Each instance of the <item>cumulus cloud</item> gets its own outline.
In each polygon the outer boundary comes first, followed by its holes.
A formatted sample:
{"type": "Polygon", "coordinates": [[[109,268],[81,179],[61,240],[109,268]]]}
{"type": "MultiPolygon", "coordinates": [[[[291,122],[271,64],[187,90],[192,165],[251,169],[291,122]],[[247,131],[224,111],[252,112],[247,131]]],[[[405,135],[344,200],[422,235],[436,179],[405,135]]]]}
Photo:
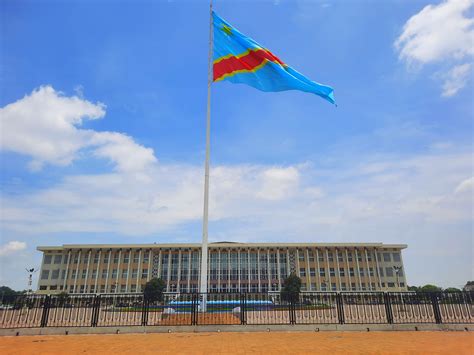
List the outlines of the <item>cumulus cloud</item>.
{"type": "Polygon", "coordinates": [[[1,246],[0,247],[0,256],[4,256],[16,253],[17,252],[26,249],[26,245],[27,246],[25,242],[15,241],[11,241],[1,246]]]}
{"type": "Polygon", "coordinates": [[[35,90],[29,95],[0,109],[1,130],[0,149],[31,156],[30,169],[35,170],[40,170],[44,164],[63,166],[70,165],[73,160],[77,159],[80,152],[92,151],[95,156],[108,159],[113,162],[118,170],[127,171],[140,171],[147,165],[156,161],[152,150],[139,145],[131,138],[123,134],[115,132],[98,132],[93,130],[80,128],[81,124],[86,120],[102,119],[105,115],[105,105],[99,102],[93,103],[77,96],[68,97],[48,86],[44,86],[35,90]]]}
{"type": "Polygon", "coordinates": [[[395,42],[395,46],[399,53],[399,58],[410,64],[422,64],[441,62],[447,63],[450,67],[443,83],[443,96],[454,96],[465,84],[469,77],[472,59],[474,52],[474,20],[469,17],[469,11],[473,4],[474,0],[447,0],[438,5],[429,5],[413,16],[405,23],[402,33],[395,42]]]}

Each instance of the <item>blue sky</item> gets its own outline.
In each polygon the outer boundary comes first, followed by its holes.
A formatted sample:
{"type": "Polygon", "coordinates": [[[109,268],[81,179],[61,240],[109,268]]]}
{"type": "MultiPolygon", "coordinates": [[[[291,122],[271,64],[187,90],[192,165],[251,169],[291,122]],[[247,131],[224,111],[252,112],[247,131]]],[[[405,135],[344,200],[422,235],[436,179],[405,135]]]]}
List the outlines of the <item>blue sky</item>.
{"type": "MultiPolygon", "coordinates": [[[[459,287],[473,277],[473,166],[472,159],[473,121],[473,1],[217,1],[213,4],[216,12],[239,30],[271,50],[284,61],[310,78],[334,87],[338,108],[313,95],[296,91],[265,93],[246,86],[222,82],[212,85],[212,150],[210,239],[242,241],[363,242],[407,243],[404,256],[409,284],[435,283],[459,287]]],[[[22,289],[26,283],[25,266],[39,266],[40,258],[35,246],[81,243],[199,242],[201,227],[209,17],[207,1],[2,1],[1,6],[1,148],[0,283],[22,289]]]]}

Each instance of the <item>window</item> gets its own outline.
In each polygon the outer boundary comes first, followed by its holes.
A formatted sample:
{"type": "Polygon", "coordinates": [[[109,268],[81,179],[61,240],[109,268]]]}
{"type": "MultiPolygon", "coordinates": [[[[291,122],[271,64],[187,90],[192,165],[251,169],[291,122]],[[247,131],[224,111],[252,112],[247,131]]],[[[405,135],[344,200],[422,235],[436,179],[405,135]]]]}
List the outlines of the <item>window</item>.
{"type": "Polygon", "coordinates": [[[302,250],[298,251],[299,259],[300,262],[304,262],[305,258],[304,255],[304,251],[300,251],[302,250]]]}
{"type": "Polygon", "coordinates": [[[132,278],[136,278],[135,279],[138,277],[138,269],[133,269],[132,272],[132,278]]]}
{"type": "Polygon", "coordinates": [[[143,263],[148,263],[149,261],[149,253],[145,253],[143,257],[143,263]]]}
{"type": "Polygon", "coordinates": [[[394,272],[392,267],[387,267],[386,266],[385,271],[387,277],[392,277],[394,276],[394,272]]]}
{"type": "Polygon", "coordinates": [[[372,261],[372,255],[369,251],[369,253],[367,253],[367,261],[372,261]]]}
{"type": "Polygon", "coordinates": [[[341,284],[341,289],[342,291],[346,291],[346,284],[347,283],[343,282],[341,284]]]}
{"type": "Polygon", "coordinates": [[[87,264],[89,259],[89,255],[84,255],[83,258],[83,264],[87,264]]]}
{"type": "Polygon", "coordinates": [[[361,253],[357,253],[356,251],[357,256],[357,260],[360,262],[362,262],[362,257],[361,253]]]}
{"type": "Polygon", "coordinates": [[[113,269],[112,272],[112,277],[113,279],[117,278],[117,273],[118,275],[117,270],[118,269],[113,269]]]}
{"type": "Polygon", "coordinates": [[[365,273],[364,268],[360,268],[359,271],[359,273],[361,277],[365,276],[365,273]]]}
{"type": "Polygon", "coordinates": [[[41,286],[40,285],[39,290],[47,290],[47,286],[41,286]]]}
{"type": "Polygon", "coordinates": [[[335,269],[331,267],[330,270],[330,276],[335,276],[335,269]]]}
{"type": "Polygon", "coordinates": [[[320,277],[325,277],[326,276],[325,272],[325,268],[320,268],[320,277]]]}
{"type": "Polygon", "coordinates": [[[405,283],[404,282],[400,282],[400,287],[405,287],[405,283]]]}
{"type": "Polygon", "coordinates": [[[74,264],[78,264],[79,259],[78,255],[75,255],[74,258],[73,264],[74,262],[74,264]]]}
{"type": "Polygon", "coordinates": [[[311,290],[316,290],[316,283],[312,283],[310,284],[311,290]]]}
{"type": "Polygon", "coordinates": [[[104,257],[103,262],[106,264],[110,263],[109,262],[109,254],[106,254],[104,257]]]}
{"type": "Polygon", "coordinates": [[[383,287],[385,287],[385,282],[382,282],[381,285],[383,287]]]}
{"type": "Polygon", "coordinates": [[[355,276],[354,268],[352,267],[350,267],[349,270],[349,275],[353,277],[354,276],[355,276]]]}
{"type": "Polygon", "coordinates": [[[365,283],[361,283],[361,288],[364,292],[366,289],[365,283]]]}
{"type": "Polygon", "coordinates": [[[384,277],[384,269],[380,267],[379,270],[379,275],[382,277],[384,277]]]}
{"type": "Polygon", "coordinates": [[[337,290],[336,283],[332,283],[331,285],[331,289],[332,291],[336,291],[337,290]]]}
{"type": "Polygon", "coordinates": [[[113,263],[115,264],[118,264],[119,262],[119,253],[117,253],[115,254],[114,255],[113,263]]]}
{"type": "Polygon", "coordinates": [[[315,258],[313,252],[309,252],[308,254],[309,258],[309,262],[314,262],[315,260],[315,258]]]}
{"type": "Polygon", "coordinates": [[[318,258],[319,263],[320,262],[324,262],[324,255],[321,253],[319,253],[318,258]]]}
{"type": "Polygon", "coordinates": [[[97,269],[94,269],[92,272],[92,279],[96,279],[97,275],[97,269]]]}
{"type": "Polygon", "coordinates": [[[371,283],[371,290],[376,290],[376,286],[375,283],[371,283]]]}
{"type": "Polygon", "coordinates": [[[390,262],[391,260],[390,253],[383,253],[383,261],[386,262],[390,262]]]}
{"type": "Polygon", "coordinates": [[[316,269],[314,268],[310,268],[310,275],[311,277],[315,277],[316,275],[316,269]]]}
{"type": "Polygon", "coordinates": [[[122,278],[127,278],[128,276],[128,269],[123,269],[122,272],[122,278]]]}
{"type": "Polygon", "coordinates": [[[374,271],[373,267],[369,267],[369,276],[374,276],[374,271]]]}
{"type": "Polygon", "coordinates": [[[54,259],[53,263],[56,264],[61,264],[62,262],[62,255],[57,255],[53,257],[55,258],[54,259]]]}
{"type": "Polygon", "coordinates": [[[44,258],[44,264],[51,264],[52,258],[52,256],[50,255],[45,255],[44,258]]]}
{"type": "Polygon", "coordinates": [[[148,269],[142,269],[142,271],[141,278],[143,279],[147,279],[148,277],[148,269]]]}
{"type": "Polygon", "coordinates": [[[136,292],[136,288],[137,290],[136,285],[137,284],[133,284],[132,286],[131,284],[131,292],[134,292],[132,293],[136,292]]]}
{"type": "Polygon", "coordinates": [[[344,277],[345,275],[345,271],[343,267],[342,266],[339,270],[339,275],[340,277],[344,277]]]}
{"type": "Polygon", "coordinates": [[[130,257],[129,253],[128,253],[124,255],[123,258],[123,262],[125,263],[129,263],[130,257]]]}
{"type": "Polygon", "coordinates": [[[133,262],[136,263],[138,263],[140,258],[140,254],[139,253],[135,253],[134,256],[133,262]]]}
{"type": "Polygon", "coordinates": [[[124,285],[122,284],[120,288],[120,289],[122,293],[125,292],[126,292],[126,285],[124,285]]]}
{"type": "Polygon", "coordinates": [[[321,290],[323,291],[327,291],[327,285],[324,283],[322,283],[321,286],[321,290]]]}
{"type": "Polygon", "coordinates": [[[352,262],[353,261],[352,252],[348,252],[347,254],[347,258],[349,262],[352,262]]]}
{"type": "Polygon", "coordinates": [[[95,291],[95,286],[93,285],[91,285],[89,291],[89,293],[94,293],[95,291]]]}
{"type": "Polygon", "coordinates": [[[393,261],[396,262],[400,262],[401,260],[400,253],[392,253],[393,261]]]}
{"type": "Polygon", "coordinates": [[[100,293],[105,293],[105,285],[101,285],[100,288],[100,293]]]}
{"type": "Polygon", "coordinates": [[[99,254],[95,254],[94,257],[94,262],[93,260],[94,264],[98,264],[99,260],[99,254]]]}
{"type": "Polygon", "coordinates": [[[306,283],[302,283],[301,286],[301,291],[306,291],[307,290],[306,287],[306,283]]]}
{"type": "Polygon", "coordinates": [[[85,285],[81,285],[80,288],[80,293],[84,293],[85,291],[85,285]]]}
{"type": "Polygon", "coordinates": [[[66,270],[62,270],[62,272],[61,279],[65,279],[66,277],[66,270]]]}
{"type": "Polygon", "coordinates": [[[75,279],[76,277],[76,271],[77,270],[73,269],[71,275],[71,279],[75,279]]]}
{"type": "Polygon", "coordinates": [[[87,270],[83,269],[85,270],[82,270],[82,274],[81,277],[83,279],[85,279],[87,274],[87,270]]]}
{"type": "Polygon", "coordinates": [[[333,262],[333,256],[332,252],[328,252],[327,256],[328,254],[328,260],[329,262],[333,262]]]}
{"type": "Polygon", "coordinates": [[[356,284],[355,283],[351,283],[351,289],[352,291],[356,291],[356,284]]]}
{"type": "Polygon", "coordinates": [[[387,284],[389,288],[394,288],[395,287],[395,283],[393,282],[388,282],[387,284]]]}
{"type": "Polygon", "coordinates": [[[343,256],[342,252],[338,252],[338,256],[337,254],[338,260],[339,262],[343,262],[343,256]]]}
{"type": "Polygon", "coordinates": [[[58,269],[54,270],[53,270],[51,275],[51,279],[53,280],[57,280],[59,277],[60,270],[58,269]]]}
{"type": "Polygon", "coordinates": [[[300,268],[300,277],[304,277],[306,276],[306,272],[305,268],[300,268]]]}
{"type": "Polygon", "coordinates": [[[102,279],[106,279],[107,277],[107,269],[103,269],[102,272],[102,276],[101,277],[102,279]]]}
{"type": "Polygon", "coordinates": [[[44,280],[50,279],[49,278],[49,272],[51,271],[47,270],[43,270],[41,275],[41,279],[44,280]]]}

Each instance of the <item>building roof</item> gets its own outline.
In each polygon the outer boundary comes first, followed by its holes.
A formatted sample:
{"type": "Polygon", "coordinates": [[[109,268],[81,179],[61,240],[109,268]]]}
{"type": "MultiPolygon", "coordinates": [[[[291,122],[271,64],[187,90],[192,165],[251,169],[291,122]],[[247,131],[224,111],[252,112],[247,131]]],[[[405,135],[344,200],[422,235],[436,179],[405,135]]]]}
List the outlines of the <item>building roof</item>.
{"type": "MultiPolygon", "coordinates": [[[[233,248],[237,247],[244,248],[286,248],[288,247],[293,248],[297,247],[298,248],[311,247],[315,248],[334,247],[344,248],[351,247],[370,247],[403,249],[407,248],[407,244],[363,243],[246,243],[223,241],[219,242],[209,243],[209,247],[216,248],[233,248]]],[[[43,251],[48,251],[70,249],[120,249],[139,248],[143,249],[158,248],[201,248],[201,243],[154,243],[152,244],[64,244],[61,246],[38,246],[36,250],[43,251]]]]}

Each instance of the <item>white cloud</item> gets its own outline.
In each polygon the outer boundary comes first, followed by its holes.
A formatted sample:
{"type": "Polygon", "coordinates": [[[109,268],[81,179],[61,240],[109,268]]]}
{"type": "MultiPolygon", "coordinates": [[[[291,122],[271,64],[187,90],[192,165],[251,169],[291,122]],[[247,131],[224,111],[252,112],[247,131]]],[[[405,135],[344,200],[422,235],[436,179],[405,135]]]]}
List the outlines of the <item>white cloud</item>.
{"type": "Polygon", "coordinates": [[[91,150],[95,156],[110,159],[119,171],[140,171],[147,165],[156,161],[152,150],[135,143],[132,138],[118,132],[97,132],[93,130],[79,128],[83,121],[103,118],[105,114],[105,106],[101,103],[92,103],[77,96],[67,97],[56,91],[50,86],[43,86],[21,99],[0,109],[1,131],[0,149],[6,150],[26,155],[31,157],[30,168],[34,170],[40,170],[45,163],[62,166],[70,165],[73,160],[78,158],[80,152],[91,150]]]}
{"type": "Polygon", "coordinates": [[[471,194],[474,193],[474,177],[469,178],[464,180],[456,187],[455,192],[456,193],[471,192],[471,194]]]}
{"type": "Polygon", "coordinates": [[[464,64],[458,65],[449,70],[444,77],[445,80],[443,84],[443,89],[442,96],[446,97],[450,97],[456,94],[460,90],[466,86],[467,82],[471,76],[472,72],[471,70],[472,66],[469,62],[464,64]]]}
{"type": "Polygon", "coordinates": [[[470,63],[474,54],[474,20],[468,16],[470,8],[474,5],[474,0],[447,0],[438,5],[429,5],[423,8],[420,12],[413,16],[405,23],[402,33],[395,42],[395,46],[399,53],[399,58],[410,64],[423,64],[439,62],[447,63],[451,68],[445,76],[445,81],[443,85],[443,96],[451,96],[458,92],[465,84],[470,72],[470,63]],[[458,61],[463,61],[462,65],[458,61]]]}
{"type": "Polygon", "coordinates": [[[0,247],[0,256],[4,256],[16,253],[17,252],[26,249],[26,245],[27,246],[25,242],[15,241],[11,241],[1,246],[0,247]]]}

